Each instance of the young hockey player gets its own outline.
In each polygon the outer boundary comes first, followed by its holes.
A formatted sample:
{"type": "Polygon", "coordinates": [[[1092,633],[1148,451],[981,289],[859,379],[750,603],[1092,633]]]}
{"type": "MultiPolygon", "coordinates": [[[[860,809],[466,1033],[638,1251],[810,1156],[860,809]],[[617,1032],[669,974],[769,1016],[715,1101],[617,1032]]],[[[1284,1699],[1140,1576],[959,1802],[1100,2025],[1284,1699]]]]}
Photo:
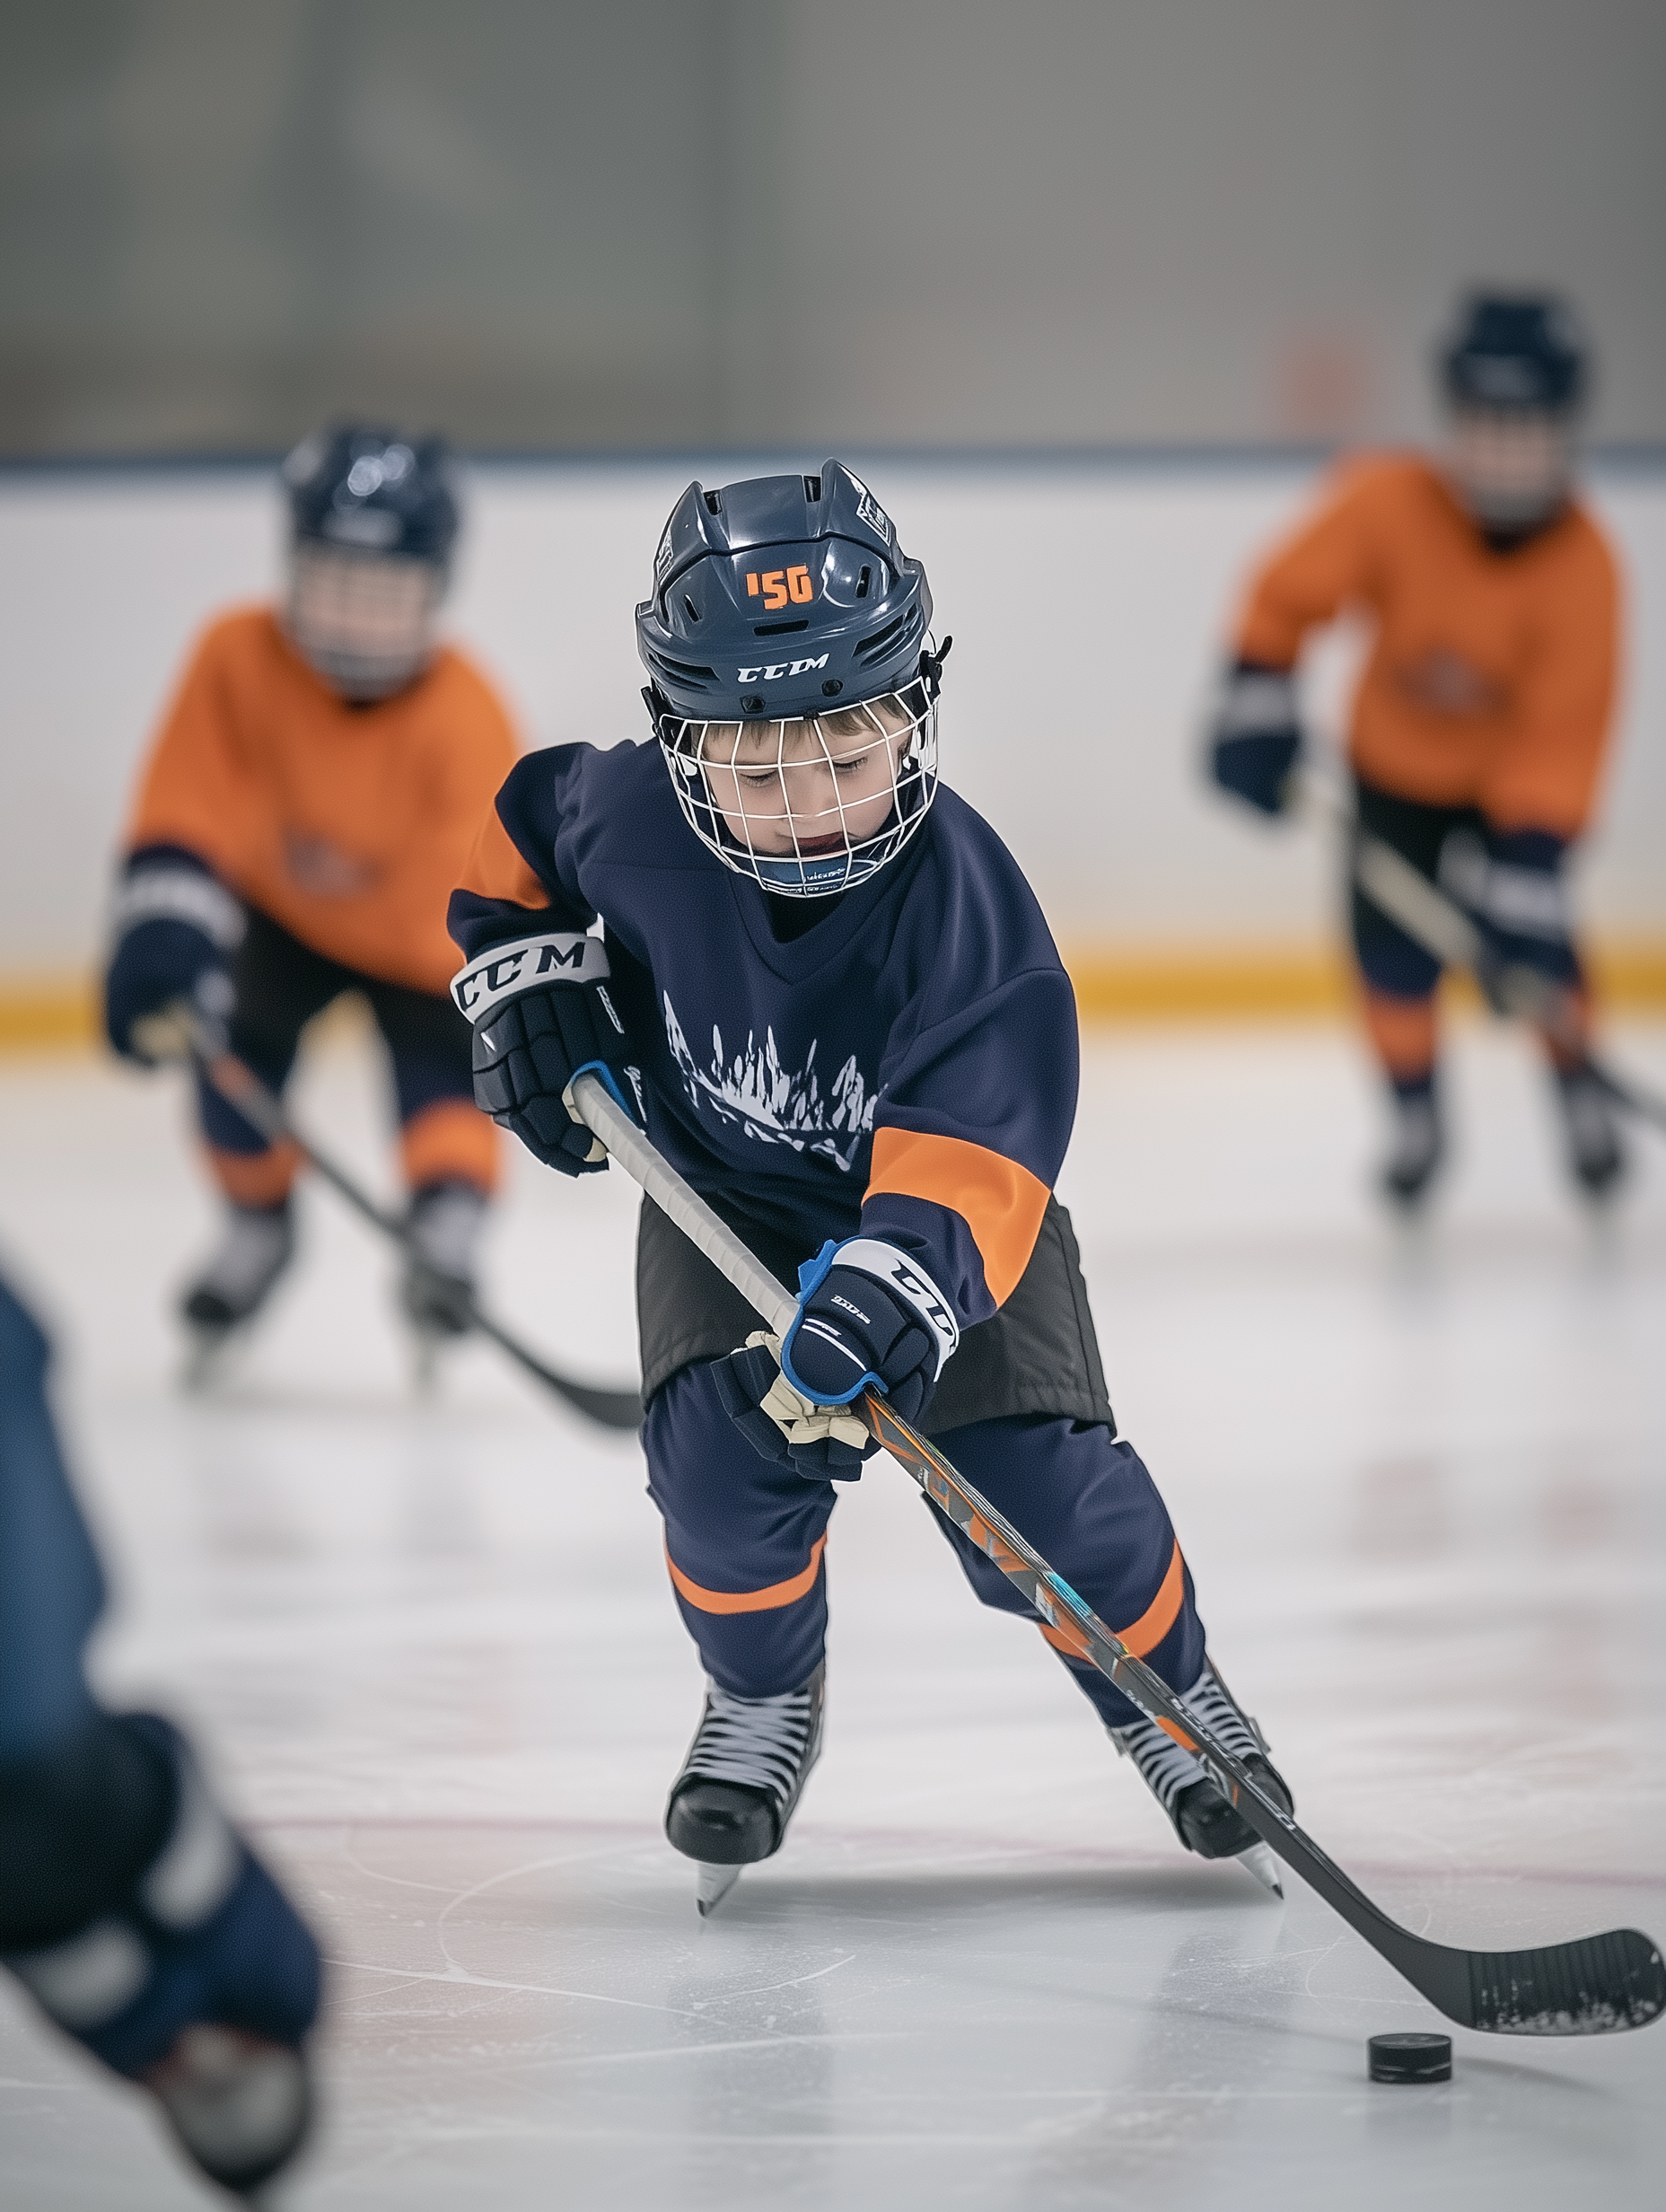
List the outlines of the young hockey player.
{"type": "Polygon", "coordinates": [[[152,1715],[107,1712],[89,1692],[82,1651],[104,1603],[101,1571],[64,1467],[44,1387],[49,1352],[40,1330],[4,1282],[0,1282],[0,1958],[50,2020],[110,2069],[151,2092],[185,2148],[204,2172],[234,2191],[252,2189],[289,2160],[305,2135],[311,2101],[303,2043],[319,2007],[320,1961],[314,1940],[267,1873],[216,1806],[182,1734],[152,1715]]]}
{"type": "MultiPolygon", "coordinates": [[[[1571,434],[1586,381],[1583,350],[1565,312],[1549,299],[1479,296],[1470,301],[1442,360],[1451,434],[1439,458],[1385,457],[1350,464],[1308,522],[1254,575],[1241,619],[1213,740],[1217,782],[1270,815],[1283,811],[1302,742],[1294,670],[1307,634],[1352,608],[1369,617],[1375,637],[1354,705],[1350,746],[1360,830],[1391,847],[1467,908],[1498,956],[1566,988],[1577,1020],[1589,1032],[1589,984],[1568,921],[1564,864],[1589,819],[1606,751],[1615,676],[1618,589],[1613,556],[1599,524],[1571,486],[1571,434]]],[[[1438,961],[1355,885],[1351,891],[1353,935],[1369,1031],[1394,1102],[1395,1134],[1381,1181],[1393,1202],[1416,1206],[1441,1163],[1443,1142],[1436,1067],[1438,961]]],[[[1572,1172],[1592,1199],[1608,1194],[1623,1170],[1623,1154],[1610,1104],[1575,1054],[1548,1041],[1572,1172]]]]}
{"type": "MultiPolygon", "coordinates": [[[[488,814],[450,914],[467,962],[453,989],[475,1026],[476,1098],[546,1163],[570,1175],[605,1166],[605,1154],[564,1102],[577,1070],[598,1066],[671,1162],[802,1299],[785,1342],[759,1339],[747,1304],[650,1202],[642,1208],[637,1272],[650,1490],[663,1516],[670,1580],[708,1676],[705,1711],[666,1813],[672,1845],[704,1865],[734,1867],[776,1852],[821,1743],[827,1602],[824,1540],[837,1480],[856,1479],[871,1445],[845,1405],[876,1380],[1141,1655],[1278,1788],[1255,1734],[1211,1670],[1187,1567],[1152,1478],[1114,1426],[1069,1218],[1051,1195],[1075,1113],[1078,1041],[1073,994],[1034,897],[994,831],[937,780],[938,682],[926,578],[864,485],[832,460],[820,471],[687,491],[670,518],[636,624],[655,741],[607,750],[565,745],[521,762],[488,814]]],[[[1056,1647],[1191,1850],[1217,1858],[1259,1848],[1198,1762],[1057,1641],[1056,1647]]],[[[978,1597],[1004,1611],[1029,1611],[984,1555],[944,1526],[978,1597]]]]}
{"type": "MultiPolygon", "coordinates": [[[[391,1056],[415,1248],[403,1286],[407,1310],[420,1332],[452,1333],[496,1168],[495,1134],[471,1102],[469,1031],[446,994],[454,956],[444,929],[444,907],[485,807],[516,756],[504,707],[464,655],[434,638],[458,520],[446,456],[438,440],[411,443],[387,431],[348,426],[305,441],[285,465],[294,531],[287,604],[235,610],[215,621],[198,645],[145,766],[127,835],[106,990],[107,1030],[116,1050],[139,1062],[175,1049],[164,1011],[180,999],[229,1021],[231,1048],[275,1091],[288,1078],[303,1024],[347,989],[364,994],[391,1056]]],[[[199,1081],[201,1128],[227,1210],[223,1242],[184,1301],[186,1321],[210,1343],[259,1310],[293,1255],[293,1153],[269,1145],[204,1080],[199,1081]]]]}

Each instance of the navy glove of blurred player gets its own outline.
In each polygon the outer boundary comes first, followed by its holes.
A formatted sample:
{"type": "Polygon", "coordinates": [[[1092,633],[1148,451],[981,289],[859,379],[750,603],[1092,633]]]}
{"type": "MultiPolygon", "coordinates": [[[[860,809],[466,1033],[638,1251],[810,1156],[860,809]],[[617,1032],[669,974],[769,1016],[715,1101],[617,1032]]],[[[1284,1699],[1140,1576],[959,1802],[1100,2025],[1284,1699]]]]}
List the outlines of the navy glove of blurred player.
{"type": "Polygon", "coordinates": [[[1579,988],[1583,979],[1573,941],[1563,868],[1568,843],[1550,830],[1530,828],[1504,830],[1487,824],[1480,837],[1461,829],[1447,838],[1439,863],[1439,885],[1469,912],[1481,930],[1490,959],[1490,972],[1481,978],[1485,988],[1501,969],[1521,968],[1569,990],[1579,988]]]}
{"type": "Polygon", "coordinates": [[[810,1479],[854,1479],[877,1444],[851,1404],[868,1387],[878,1387],[903,1418],[914,1424],[925,1414],[942,1367],[959,1342],[953,1311],[916,1260],[881,1240],[858,1237],[837,1247],[830,1240],[800,1271],[800,1304],[784,1340],[757,1335],[717,1367],[716,1382],[725,1409],[759,1455],[777,1462],[786,1460],[810,1479]]]}
{"type": "Polygon", "coordinates": [[[1293,771],[1303,746],[1293,674],[1241,660],[1228,670],[1212,733],[1211,767],[1215,783],[1271,817],[1285,812],[1293,771]]]}
{"type": "Polygon", "coordinates": [[[165,1009],[182,1000],[213,1020],[223,1020],[232,1009],[232,988],[226,963],[244,931],[242,909],[201,860],[183,848],[153,845],[131,856],[114,901],[112,922],[114,942],[105,979],[105,1023],[110,1041],[117,1052],[145,1066],[184,1054],[189,1040],[165,1020],[165,1009]]]}
{"type": "Polygon", "coordinates": [[[473,1026],[474,1102],[500,1126],[513,1132],[542,1163],[573,1177],[605,1169],[608,1154],[569,1102],[572,1084],[580,1072],[595,1071],[621,1106],[641,1125],[640,1071],[632,1062],[625,1026],[606,985],[611,970],[603,941],[575,932],[554,932],[497,947],[473,961],[452,979],[452,998],[473,1026]]]}

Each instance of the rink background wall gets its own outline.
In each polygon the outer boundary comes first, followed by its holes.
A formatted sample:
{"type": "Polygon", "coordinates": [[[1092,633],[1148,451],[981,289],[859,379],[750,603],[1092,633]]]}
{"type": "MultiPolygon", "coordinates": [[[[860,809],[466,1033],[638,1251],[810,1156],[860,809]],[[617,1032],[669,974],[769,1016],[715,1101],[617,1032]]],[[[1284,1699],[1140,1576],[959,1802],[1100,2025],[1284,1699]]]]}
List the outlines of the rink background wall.
{"type": "MultiPolygon", "coordinates": [[[[944,776],[1000,828],[1036,885],[1092,1011],[1319,1004],[1336,999],[1334,858],[1311,830],[1268,830],[1216,799],[1198,774],[1198,740],[1222,636],[1248,561],[1312,491],[1315,463],[1257,457],[1238,461],[1074,457],[1043,463],[875,458],[866,470],[933,579],[940,629],[957,637],[943,702],[944,776]]],[[[84,1023],[85,980],[96,960],[110,863],[136,767],[192,634],[217,607],[274,590],[282,555],[282,522],[268,466],[20,471],[0,476],[0,595],[10,638],[0,669],[5,760],[0,820],[0,1023],[13,1034],[71,1032],[84,1023]]],[[[489,462],[469,471],[469,517],[450,628],[504,689],[528,745],[644,734],[630,613],[666,511],[690,475],[722,482],[769,466],[815,466],[820,452],[774,459],[489,462]]],[[[1666,464],[1610,461],[1593,471],[1594,500],[1623,551],[1629,600],[1627,679],[1616,768],[1583,865],[1582,905],[1627,995],[1666,997],[1666,464]]],[[[1343,637],[1315,655],[1309,689],[1320,723],[1336,726],[1355,649],[1343,637]]]]}

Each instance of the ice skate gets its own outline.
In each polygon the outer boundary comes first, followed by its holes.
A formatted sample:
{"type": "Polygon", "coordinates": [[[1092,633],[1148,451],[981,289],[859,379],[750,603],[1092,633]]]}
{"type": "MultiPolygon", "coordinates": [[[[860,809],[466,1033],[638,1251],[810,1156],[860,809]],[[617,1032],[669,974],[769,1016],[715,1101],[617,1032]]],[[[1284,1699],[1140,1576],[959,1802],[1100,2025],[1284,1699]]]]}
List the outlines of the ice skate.
{"type": "Polygon", "coordinates": [[[406,1225],[409,1241],[401,1293],[402,1307],[416,1336],[418,1387],[432,1384],[438,1347],[467,1334],[472,1325],[475,1254],[486,1211],[487,1198],[474,1185],[453,1180],[420,1190],[414,1197],[406,1225]]]}
{"type": "Polygon", "coordinates": [[[205,1269],[181,1300],[180,1312],[193,1339],[187,1380],[193,1384],[205,1379],[229,1338],[255,1319],[294,1257],[295,1241],[291,1207],[286,1203],[276,1208],[257,1209],[231,1206],[222,1242],[205,1269]]]}
{"type": "Polygon", "coordinates": [[[1612,1103],[1589,1069],[1556,1070],[1556,1089],[1563,1121],[1568,1170],[1591,1205],[1602,1206],[1611,1198],[1625,1172],[1626,1156],[1612,1103]]]}
{"type": "Polygon", "coordinates": [[[1442,1161],[1444,1146],[1439,1114],[1432,1093],[1395,1096],[1395,1125],[1389,1153],[1379,1176],[1379,1186],[1384,1197],[1402,1214],[1410,1215],[1421,1207],[1442,1161]]]}
{"type": "MultiPolygon", "coordinates": [[[[1207,1859],[1234,1857],[1274,1895],[1284,1895],[1276,1858],[1207,1774],[1200,1760],[1151,1721],[1144,1718],[1128,1726],[1108,1731],[1119,1753],[1132,1760],[1172,1823],[1183,1846],[1207,1859]]],[[[1225,1748],[1236,1754],[1258,1781],[1293,1813],[1293,1794],[1269,1760],[1266,1741],[1254,1720],[1241,1711],[1209,1666],[1182,1699],[1225,1748]]]]}
{"type": "Polygon", "coordinates": [[[730,1694],[708,1681],[703,1716],[667,1803],[666,1834],[676,1849],[699,1863],[697,1904],[703,1918],[710,1913],[734,1885],[742,1866],[767,1858],[779,1849],[805,1781],[820,1754],[825,1694],[825,1662],[797,1692],[750,1700],[730,1694]]]}

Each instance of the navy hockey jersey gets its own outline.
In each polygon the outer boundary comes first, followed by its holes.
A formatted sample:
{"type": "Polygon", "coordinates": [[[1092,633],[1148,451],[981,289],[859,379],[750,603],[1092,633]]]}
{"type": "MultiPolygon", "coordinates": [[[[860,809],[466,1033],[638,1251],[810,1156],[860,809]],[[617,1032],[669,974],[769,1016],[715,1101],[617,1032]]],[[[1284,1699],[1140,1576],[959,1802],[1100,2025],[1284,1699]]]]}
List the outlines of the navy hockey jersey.
{"type": "Polygon", "coordinates": [[[448,911],[451,933],[468,961],[539,928],[605,926],[616,1001],[646,1082],[649,1136],[687,1181],[741,1227],[748,1217],[815,1252],[827,1237],[879,1236],[916,1255],[955,1305],[963,1328],[987,1318],[1004,1300],[1026,1268],[1073,1125],[1079,1075],[1074,994],[1032,891],[999,838],[970,807],[943,788],[917,835],[890,866],[828,903],[826,914],[785,943],[772,928],[769,895],[703,847],[682,817],[657,743],[566,745],[523,757],[504,782],[448,911]]]}

